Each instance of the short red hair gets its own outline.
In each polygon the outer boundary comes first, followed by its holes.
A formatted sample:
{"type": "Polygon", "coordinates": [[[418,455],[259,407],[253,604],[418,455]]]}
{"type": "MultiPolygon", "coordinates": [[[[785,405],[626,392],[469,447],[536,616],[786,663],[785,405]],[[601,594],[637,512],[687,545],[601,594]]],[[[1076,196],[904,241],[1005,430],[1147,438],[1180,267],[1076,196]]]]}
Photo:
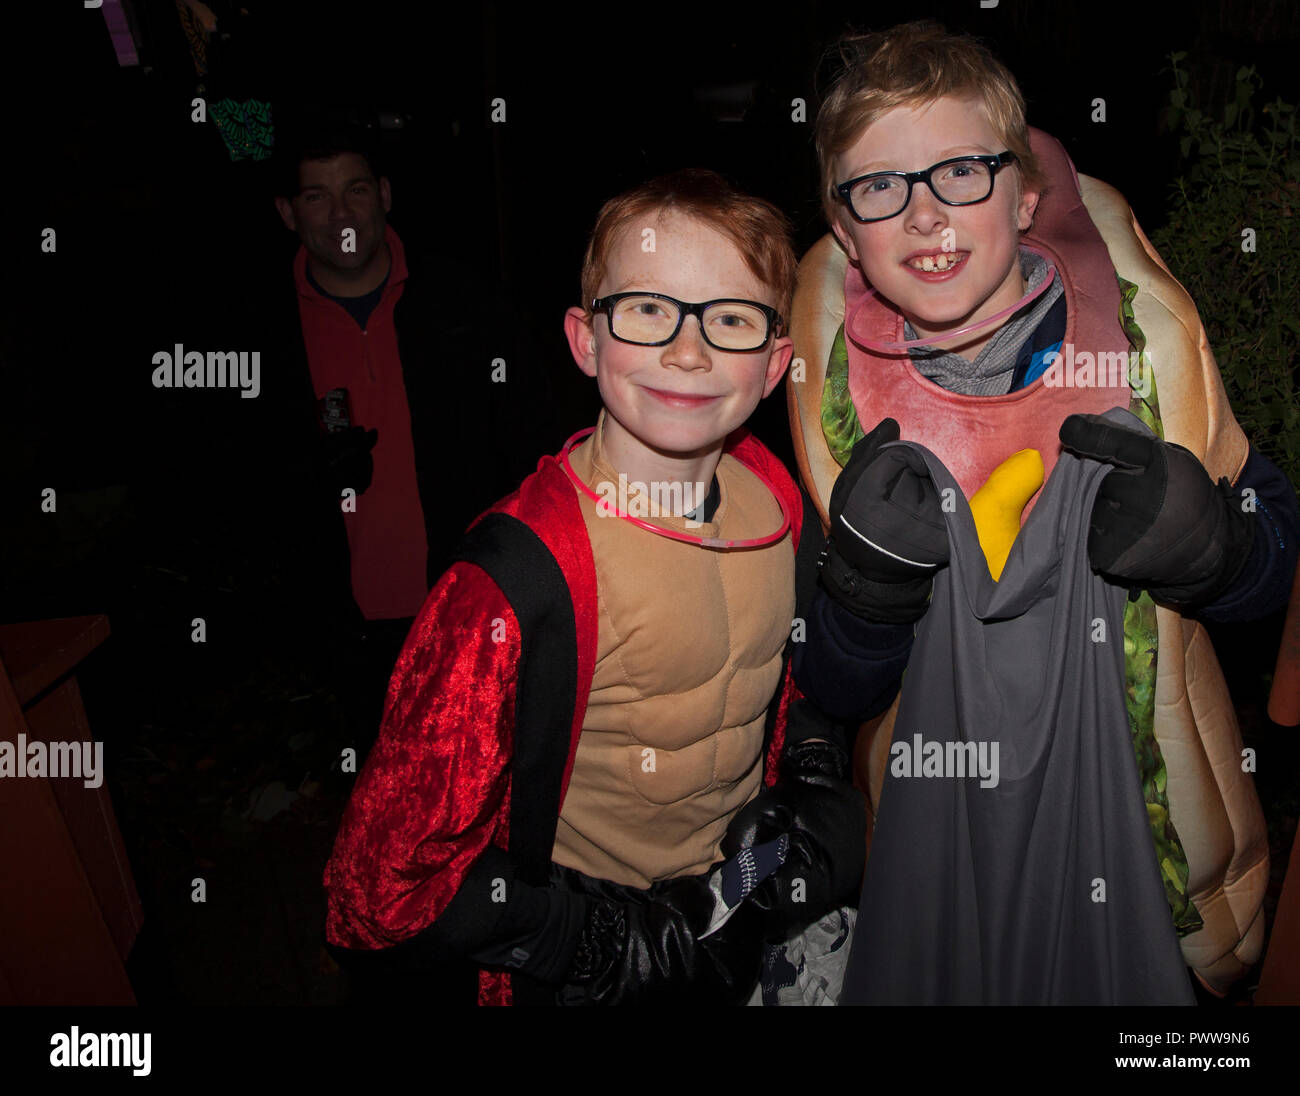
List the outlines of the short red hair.
{"type": "Polygon", "coordinates": [[[590,316],[590,307],[608,267],[609,255],[617,237],[629,222],[670,212],[693,217],[705,223],[734,243],[749,270],[773,292],[778,310],[787,321],[794,288],[797,262],[792,245],[789,221],[771,202],[739,192],[719,174],[707,169],[685,169],[656,178],[606,202],[599,212],[584,258],[581,279],[581,306],[590,316]]]}

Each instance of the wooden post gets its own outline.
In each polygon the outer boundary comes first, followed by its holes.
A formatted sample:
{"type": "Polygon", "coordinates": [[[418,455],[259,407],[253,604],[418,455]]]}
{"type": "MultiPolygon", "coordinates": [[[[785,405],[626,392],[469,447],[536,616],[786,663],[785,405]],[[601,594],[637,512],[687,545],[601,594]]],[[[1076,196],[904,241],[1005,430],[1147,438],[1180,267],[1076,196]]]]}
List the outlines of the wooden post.
{"type": "MultiPolygon", "coordinates": [[[[0,781],[0,881],[0,1003],[66,1005],[135,1004],[135,997],[123,965],[142,924],[142,911],[105,782],[88,789],[80,779],[13,775],[0,781]]],[[[108,636],[108,618],[101,616],[0,626],[0,740],[17,746],[22,733],[28,742],[93,742],[73,672],[77,664],[108,636]]]]}
{"type": "Polygon", "coordinates": [[[1261,973],[1259,986],[1253,998],[1255,1005],[1300,1005],[1300,832],[1293,843],[1290,858],[1261,973]]]}
{"type": "Polygon", "coordinates": [[[1300,723],[1300,569],[1298,567],[1286,616],[1268,704],[1268,715],[1273,722],[1285,726],[1294,726],[1300,723]]]}

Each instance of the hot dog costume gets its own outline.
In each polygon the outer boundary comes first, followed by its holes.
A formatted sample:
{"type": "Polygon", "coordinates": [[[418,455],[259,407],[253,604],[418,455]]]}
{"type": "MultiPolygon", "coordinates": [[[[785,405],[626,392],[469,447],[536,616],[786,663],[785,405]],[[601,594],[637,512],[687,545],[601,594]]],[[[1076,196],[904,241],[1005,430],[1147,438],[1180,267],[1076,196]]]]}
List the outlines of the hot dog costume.
{"type": "MultiPolygon", "coordinates": [[[[1025,511],[1024,520],[1047,495],[1062,451],[1057,431],[1067,415],[1129,409],[1156,435],[1190,449],[1214,479],[1236,481],[1247,460],[1249,445],[1233,416],[1193,304],[1151,247],[1121,195],[1103,182],[1078,175],[1059,141],[1031,127],[1031,144],[1049,180],[1023,244],[1052,261],[1062,280],[1067,310],[1064,344],[1102,359],[1129,361],[1129,349],[1146,352],[1155,380],[1144,400],[1128,388],[1136,377],[1121,368],[1117,384],[1099,383],[1092,374],[1081,386],[1030,385],[1002,396],[960,396],[922,378],[906,355],[885,356],[856,341],[896,342],[904,338],[902,314],[867,293],[860,274],[829,235],[801,263],[792,324],[796,355],[806,363],[806,380],[791,378],[787,391],[800,473],[826,524],[826,500],[855,439],[887,415],[899,421],[902,440],[924,446],[967,500],[1018,450],[1037,449],[1049,484],[1025,511]]],[[[1164,973],[1153,977],[1150,1000],[1181,998],[1169,982],[1168,942],[1176,928],[1183,958],[1207,987],[1222,994],[1260,955],[1264,932],[1262,901],[1269,871],[1265,823],[1250,775],[1242,770],[1241,738],[1224,680],[1203,626],[1153,603],[1146,593],[1122,606],[1124,666],[1113,670],[1121,681],[1138,772],[1129,794],[1149,822],[1151,880],[1166,893],[1165,920],[1157,932],[1149,921],[1127,927],[1133,933],[1153,932],[1164,973]]],[[[1071,1000],[1019,971],[998,969],[998,933],[1070,932],[1068,916],[1053,926],[1030,918],[985,928],[983,957],[946,956],[946,970],[917,970],[917,1000],[944,1000],[943,979],[974,978],[952,1000],[1071,1000]]],[[[909,703],[907,676],[900,699],[859,734],[854,766],[875,812],[890,809],[882,798],[900,702],[909,703]]],[[[967,591],[974,613],[987,613],[992,579],[984,572],[984,595],[967,591]]],[[[958,688],[977,714],[980,684],[963,677],[958,688]]],[[[1022,756],[1002,763],[1013,779],[1026,774],[1022,756]]],[[[941,934],[929,942],[931,948],[957,948],[941,934]]],[[[1096,482],[1079,480],[1089,506],[1096,482]]],[[[865,897],[858,933],[869,921],[865,897]]],[[[960,520],[970,523],[970,511],[959,502],[960,520]]],[[[1071,939],[1054,941],[1068,955],[1071,939]]],[[[1006,962],[1032,963],[1023,953],[1006,962]]]]}
{"type": "MultiPolygon", "coordinates": [[[[729,438],[716,474],[722,498],[712,520],[692,529],[701,536],[756,537],[780,528],[783,508],[791,517],[790,533],[765,547],[730,553],[672,541],[595,510],[554,456],[472,526],[455,562],[432,589],[397,664],[378,742],[356,784],[323,879],[328,895],[327,942],[360,951],[389,948],[418,936],[436,922],[488,846],[509,850],[529,884],[545,886],[553,863],[628,887],[709,870],[731,815],[774,778],[794,689],[786,655],[795,603],[794,570],[802,523],[817,520],[789,473],[763,445],[742,429],[729,438]]],[[[543,984],[525,976],[482,970],[478,1002],[498,1004],[547,1000],[543,984]]],[[[572,453],[572,469],[590,486],[617,478],[604,461],[599,428],[594,439],[572,453]]],[[[804,544],[815,552],[816,531],[804,544]]]]}

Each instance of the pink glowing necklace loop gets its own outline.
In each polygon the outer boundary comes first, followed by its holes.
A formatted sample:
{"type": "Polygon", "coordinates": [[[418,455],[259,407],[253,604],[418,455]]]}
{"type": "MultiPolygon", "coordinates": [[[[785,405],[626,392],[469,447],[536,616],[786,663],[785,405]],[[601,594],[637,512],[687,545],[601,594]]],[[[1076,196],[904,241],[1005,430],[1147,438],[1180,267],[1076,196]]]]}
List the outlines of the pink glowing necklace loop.
{"type": "MultiPolygon", "coordinates": [[[[1048,270],[1040,285],[1015,303],[991,316],[956,331],[917,339],[892,342],[878,342],[854,332],[852,340],[868,349],[879,352],[904,352],[914,347],[921,347],[951,340],[980,329],[1003,319],[1026,306],[1047,291],[1054,281],[1057,270],[1051,259],[1036,249],[1022,244],[1028,250],[1040,255],[1047,261],[1048,270]]],[[[867,294],[855,309],[855,314],[873,297],[878,296],[877,291],[868,284],[867,294]]]]}
{"type": "Polygon", "coordinates": [[[597,427],[589,427],[575,433],[565,442],[560,455],[560,462],[570,481],[585,495],[598,504],[598,515],[619,517],[638,527],[669,539],[715,549],[742,549],[762,547],[782,539],[791,528],[792,518],[783,499],[769,479],[756,469],[746,466],[772,494],[781,510],[782,524],[776,532],[762,537],[737,540],[699,536],[660,527],[613,507],[578,476],[571,466],[569,454],[576,445],[594,432],[597,427]]]}

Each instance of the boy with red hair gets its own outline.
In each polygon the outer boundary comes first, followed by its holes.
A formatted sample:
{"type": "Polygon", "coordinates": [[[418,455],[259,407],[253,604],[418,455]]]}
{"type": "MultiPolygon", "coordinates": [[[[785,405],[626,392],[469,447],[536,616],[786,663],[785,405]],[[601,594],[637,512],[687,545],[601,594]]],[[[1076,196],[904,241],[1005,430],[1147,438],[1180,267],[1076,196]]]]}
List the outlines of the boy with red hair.
{"type": "Polygon", "coordinates": [[[784,468],[742,425],[782,378],[792,354],[783,324],[793,286],[794,263],[784,219],[769,203],[740,194],[711,172],[689,171],[658,179],[608,203],[601,212],[584,262],[582,306],[568,310],[564,330],[578,367],[598,382],[604,407],[598,419],[471,528],[459,558],[430,593],[395,669],[378,743],[358,780],[326,872],[329,944],[356,965],[398,967],[417,976],[463,958],[481,966],[480,1002],[600,1003],[745,1000],[758,978],[764,939],[816,919],[856,890],[864,852],[862,799],[846,779],[847,759],[793,692],[786,655],[795,605],[795,561],[805,515],[800,493],[784,468]]]}

